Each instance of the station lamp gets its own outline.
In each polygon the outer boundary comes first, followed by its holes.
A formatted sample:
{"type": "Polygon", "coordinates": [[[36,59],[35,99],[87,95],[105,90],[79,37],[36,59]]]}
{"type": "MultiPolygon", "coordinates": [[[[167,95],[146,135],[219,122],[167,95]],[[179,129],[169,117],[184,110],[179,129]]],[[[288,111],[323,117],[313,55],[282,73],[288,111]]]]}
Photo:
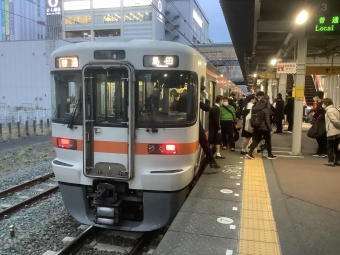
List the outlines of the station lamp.
{"type": "Polygon", "coordinates": [[[305,23],[308,18],[308,13],[304,10],[300,12],[295,21],[296,24],[301,24],[305,23]]]}
{"type": "Polygon", "coordinates": [[[255,74],[254,72],[253,77],[256,78],[257,76],[256,72],[255,74]]]}
{"type": "Polygon", "coordinates": [[[277,59],[272,59],[270,63],[272,65],[276,65],[277,61],[277,59]]]}

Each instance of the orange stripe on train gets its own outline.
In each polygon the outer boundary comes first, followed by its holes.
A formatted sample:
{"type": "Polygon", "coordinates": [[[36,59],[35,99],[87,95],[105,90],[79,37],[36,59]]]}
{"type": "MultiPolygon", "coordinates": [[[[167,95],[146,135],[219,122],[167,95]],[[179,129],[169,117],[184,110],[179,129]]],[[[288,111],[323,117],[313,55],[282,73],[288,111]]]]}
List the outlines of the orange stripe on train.
{"type": "MultiPolygon", "coordinates": [[[[106,141],[94,141],[94,152],[110,153],[121,154],[128,154],[128,142],[106,141]]],[[[175,143],[177,147],[177,151],[176,155],[184,155],[193,154],[197,151],[199,142],[197,141],[189,143],[175,143]]],[[[135,143],[135,155],[149,155],[148,150],[148,143],[135,143]]],[[[83,140],[77,140],[77,150],[82,152],[83,148],[83,140]]],[[[52,137],[53,146],[57,148],[57,137],[52,137]]]]}

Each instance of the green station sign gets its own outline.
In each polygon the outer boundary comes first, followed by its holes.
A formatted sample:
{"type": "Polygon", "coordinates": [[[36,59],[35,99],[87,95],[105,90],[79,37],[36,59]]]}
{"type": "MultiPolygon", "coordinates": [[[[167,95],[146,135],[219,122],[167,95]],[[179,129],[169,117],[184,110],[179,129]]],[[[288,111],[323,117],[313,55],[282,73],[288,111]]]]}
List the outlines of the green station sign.
{"type": "Polygon", "coordinates": [[[340,35],[340,15],[323,15],[321,16],[315,17],[308,21],[306,25],[306,34],[307,36],[328,35],[340,35]]]}

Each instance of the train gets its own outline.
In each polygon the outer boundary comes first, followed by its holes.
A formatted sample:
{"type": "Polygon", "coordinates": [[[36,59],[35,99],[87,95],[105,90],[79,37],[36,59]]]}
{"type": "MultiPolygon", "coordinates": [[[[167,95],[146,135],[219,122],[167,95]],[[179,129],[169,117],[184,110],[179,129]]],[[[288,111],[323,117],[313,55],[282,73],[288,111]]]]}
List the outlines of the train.
{"type": "Polygon", "coordinates": [[[235,89],[219,71],[214,67],[194,48],[174,42],[150,40],[132,40],[128,41],[85,42],[69,44],[57,49],[51,54],[52,126],[52,142],[57,156],[52,162],[53,171],[58,182],[63,202],[67,210],[78,222],[103,228],[130,231],[153,231],[168,225],[174,218],[188,195],[190,186],[198,172],[199,167],[204,158],[198,141],[199,121],[205,122],[204,113],[199,109],[200,91],[204,85],[208,91],[212,102],[216,94],[235,89]],[[178,94],[180,98],[175,102],[178,94]]]}

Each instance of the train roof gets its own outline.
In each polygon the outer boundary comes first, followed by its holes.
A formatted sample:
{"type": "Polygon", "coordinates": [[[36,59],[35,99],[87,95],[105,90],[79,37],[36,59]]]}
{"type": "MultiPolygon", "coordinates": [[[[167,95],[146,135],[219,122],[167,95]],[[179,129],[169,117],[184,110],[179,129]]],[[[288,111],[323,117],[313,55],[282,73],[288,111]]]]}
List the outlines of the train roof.
{"type": "Polygon", "coordinates": [[[153,40],[143,39],[132,39],[134,40],[118,41],[96,41],[84,42],[72,43],[61,47],[55,50],[52,54],[56,55],[62,52],[69,51],[80,51],[92,49],[92,50],[101,49],[110,49],[114,48],[117,49],[119,48],[123,50],[126,49],[137,49],[142,50],[146,49],[161,50],[167,51],[169,50],[176,51],[180,53],[183,52],[201,55],[200,53],[188,46],[183,44],[174,42],[166,41],[153,40]]]}

